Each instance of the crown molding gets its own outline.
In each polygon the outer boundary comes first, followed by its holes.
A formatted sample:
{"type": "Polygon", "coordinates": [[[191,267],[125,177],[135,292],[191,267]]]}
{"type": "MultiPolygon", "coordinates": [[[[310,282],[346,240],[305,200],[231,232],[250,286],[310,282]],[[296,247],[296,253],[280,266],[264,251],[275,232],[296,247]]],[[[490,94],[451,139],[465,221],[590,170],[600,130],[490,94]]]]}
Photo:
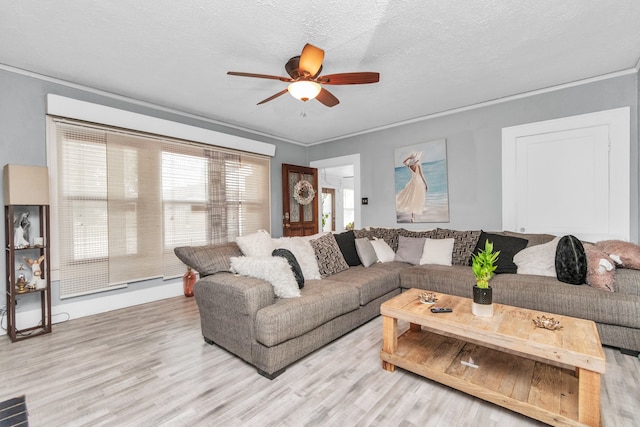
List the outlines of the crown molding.
{"type": "Polygon", "coordinates": [[[595,82],[632,74],[637,73],[640,68],[640,59],[635,68],[625,70],[594,77],[554,86],[505,97],[457,108],[431,114],[389,124],[369,129],[315,142],[306,146],[312,146],[340,140],[393,128],[421,122],[436,118],[450,115],[485,107],[552,92],[559,90],[583,85],[595,82]]]}
{"type": "Polygon", "coordinates": [[[242,131],[252,135],[265,137],[296,145],[306,146],[306,144],[271,134],[254,130],[247,128],[212,119],[202,116],[163,106],[97,89],[87,86],[48,76],[0,63],[0,70],[4,70],[10,72],[76,89],[132,104],[164,112],[221,126],[231,129],[242,131]]]}

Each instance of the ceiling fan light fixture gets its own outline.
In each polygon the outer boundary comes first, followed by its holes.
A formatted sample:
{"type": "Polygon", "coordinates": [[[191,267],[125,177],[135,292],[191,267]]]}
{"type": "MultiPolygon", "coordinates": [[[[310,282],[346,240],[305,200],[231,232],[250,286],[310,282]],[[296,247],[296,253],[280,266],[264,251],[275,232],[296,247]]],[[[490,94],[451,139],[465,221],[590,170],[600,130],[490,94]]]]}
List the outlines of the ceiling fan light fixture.
{"type": "Polygon", "coordinates": [[[291,83],[288,87],[288,92],[295,98],[303,101],[307,101],[313,99],[317,97],[321,90],[321,86],[317,83],[312,81],[302,80],[291,83]]]}

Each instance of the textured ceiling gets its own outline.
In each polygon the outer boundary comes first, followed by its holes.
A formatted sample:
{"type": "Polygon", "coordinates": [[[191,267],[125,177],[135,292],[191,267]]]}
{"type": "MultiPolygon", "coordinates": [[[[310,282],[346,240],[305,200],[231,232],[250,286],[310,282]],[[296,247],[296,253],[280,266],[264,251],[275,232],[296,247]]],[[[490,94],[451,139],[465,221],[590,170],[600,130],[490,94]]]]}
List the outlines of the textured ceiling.
{"type": "Polygon", "coordinates": [[[355,0],[292,1],[258,0],[251,3],[210,0],[177,1],[173,0],[91,0],[21,1],[0,0],[0,64],[18,68],[196,115],[288,141],[311,144],[393,124],[460,107],[635,68],[640,58],[640,0],[540,0],[523,3],[510,0],[397,0],[391,1],[355,0]],[[284,82],[228,76],[228,70],[283,75],[285,61],[299,53],[307,41],[325,50],[323,74],[360,71],[377,71],[382,75],[379,84],[327,87],[342,102],[331,109],[314,100],[304,103],[285,95],[259,107],[255,103],[287,87],[284,82]]]}

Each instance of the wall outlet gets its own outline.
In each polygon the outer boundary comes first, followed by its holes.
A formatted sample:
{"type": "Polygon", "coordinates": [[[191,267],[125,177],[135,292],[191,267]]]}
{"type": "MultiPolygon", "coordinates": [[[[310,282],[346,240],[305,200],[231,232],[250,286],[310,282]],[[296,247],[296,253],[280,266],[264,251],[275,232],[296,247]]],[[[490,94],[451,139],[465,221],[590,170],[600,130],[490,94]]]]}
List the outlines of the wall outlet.
{"type": "Polygon", "coordinates": [[[368,205],[368,197],[362,197],[361,202],[362,205],[368,205]]]}

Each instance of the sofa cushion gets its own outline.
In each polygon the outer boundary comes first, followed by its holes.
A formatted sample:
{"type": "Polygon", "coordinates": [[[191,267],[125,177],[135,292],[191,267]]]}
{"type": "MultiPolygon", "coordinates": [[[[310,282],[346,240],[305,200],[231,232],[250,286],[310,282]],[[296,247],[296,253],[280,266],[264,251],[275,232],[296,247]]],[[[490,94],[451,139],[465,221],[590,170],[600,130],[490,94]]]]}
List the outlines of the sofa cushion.
{"type": "Polygon", "coordinates": [[[366,237],[372,240],[375,238],[383,239],[391,248],[395,252],[398,247],[398,243],[399,229],[395,228],[389,228],[371,227],[368,229],[354,230],[355,236],[357,238],[366,237]]]}
{"type": "Polygon", "coordinates": [[[415,288],[445,293],[467,297],[472,297],[472,289],[476,281],[470,266],[445,266],[433,264],[425,264],[404,269],[400,271],[401,286],[406,289],[415,288]]]}
{"type": "Polygon", "coordinates": [[[605,241],[600,241],[595,244],[599,249],[611,256],[612,259],[618,263],[620,267],[634,269],[640,269],[640,246],[633,243],[619,240],[607,240],[605,241]]]}
{"type": "MultiPolygon", "coordinates": [[[[349,269],[333,275],[329,279],[332,281],[336,281],[350,284],[359,290],[359,305],[365,305],[375,299],[392,291],[400,287],[400,277],[398,269],[390,268],[365,268],[364,266],[350,267],[349,269]]],[[[404,266],[405,269],[409,265],[405,263],[393,263],[404,266]]]]}
{"type": "Polygon", "coordinates": [[[472,253],[476,254],[485,247],[485,243],[487,239],[493,244],[494,251],[500,251],[500,254],[496,263],[497,267],[495,271],[496,274],[512,273],[517,273],[517,267],[513,260],[514,256],[526,247],[528,242],[527,240],[521,238],[489,233],[482,231],[480,235],[475,249],[472,253]]]}
{"type": "Polygon", "coordinates": [[[259,310],[256,315],[255,326],[255,337],[257,341],[268,347],[274,346],[288,340],[302,335],[318,327],[335,318],[359,308],[359,292],[357,288],[347,283],[336,282],[329,280],[312,280],[306,282],[306,286],[301,292],[301,297],[293,299],[280,299],[273,304],[259,310]]]}
{"type": "Polygon", "coordinates": [[[577,285],[586,284],[587,260],[583,245],[578,238],[572,235],[567,235],[560,238],[556,249],[555,264],[557,279],[562,282],[577,285]]]}
{"type": "Polygon", "coordinates": [[[560,237],[557,237],[549,242],[527,247],[516,254],[512,259],[517,266],[517,274],[528,274],[552,277],[556,277],[555,260],[556,250],[560,237]]]}
{"type": "Polygon", "coordinates": [[[539,233],[520,233],[506,230],[501,232],[495,232],[495,234],[500,234],[511,237],[516,237],[528,240],[527,247],[548,243],[558,236],[553,235],[549,234],[539,233]]]}
{"type": "Polygon", "coordinates": [[[407,237],[400,235],[398,239],[398,248],[395,254],[394,261],[405,262],[414,265],[419,265],[423,252],[426,238],[421,238],[407,237]]]}
{"type": "Polygon", "coordinates": [[[218,272],[231,272],[231,267],[230,258],[242,255],[241,250],[235,242],[230,242],[213,245],[177,247],[173,249],[175,254],[184,264],[191,267],[203,277],[214,274],[218,272]]]}
{"type": "Polygon", "coordinates": [[[376,254],[377,258],[380,263],[390,262],[395,260],[395,253],[391,247],[387,243],[384,239],[374,238],[374,240],[370,241],[373,247],[376,254]]]}
{"type": "MultiPolygon", "coordinates": [[[[437,239],[450,238],[455,238],[452,256],[452,265],[461,265],[468,266],[471,259],[471,255],[476,247],[481,231],[479,230],[470,230],[462,231],[437,228],[437,239]]],[[[484,248],[484,243],[482,245],[484,248]]]]}
{"type": "Polygon", "coordinates": [[[316,258],[315,252],[308,239],[301,237],[282,237],[273,240],[276,247],[290,250],[295,256],[302,271],[303,275],[306,280],[317,279],[321,279],[321,276],[319,272],[318,262],[316,258]]]}
{"type": "Polygon", "coordinates": [[[273,287],[275,295],[280,298],[294,298],[300,296],[298,284],[287,260],[281,257],[248,257],[242,256],[231,258],[231,266],[233,271],[239,274],[264,280],[270,283],[273,287]]]}
{"type": "Polygon", "coordinates": [[[425,264],[435,264],[448,266],[452,266],[452,260],[453,248],[456,240],[452,238],[444,239],[432,239],[426,238],[422,256],[419,262],[420,265],[425,264]]]}
{"type": "Polygon", "coordinates": [[[616,274],[615,263],[607,254],[596,247],[593,244],[585,243],[583,244],[587,262],[587,266],[586,283],[595,288],[605,291],[614,292],[615,272],[616,274]]]}
{"type": "Polygon", "coordinates": [[[356,248],[359,257],[364,267],[368,267],[377,262],[378,260],[375,250],[373,246],[368,238],[364,237],[365,238],[356,238],[355,241],[356,248]]]}
{"type": "Polygon", "coordinates": [[[294,276],[300,290],[304,287],[304,277],[300,266],[296,258],[292,252],[286,249],[280,248],[276,249],[272,252],[272,256],[278,256],[286,259],[294,276]]]}
{"type": "Polygon", "coordinates": [[[421,237],[426,238],[437,239],[437,229],[435,229],[420,231],[408,230],[401,227],[398,231],[399,236],[419,238],[421,237]]]}
{"type": "Polygon", "coordinates": [[[341,252],[336,240],[332,234],[326,234],[316,239],[310,241],[315,253],[318,264],[321,277],[324,278],[349,268],[341,252]]]}
{"type": "Polygon", "coordinates": [[[345,260],[349,266],[356,266],[362,264],[357,252],[355,244],[355,236],[353,230],[350,230],[343,233],[334,234],[334,238],[335,238],[339,248],[345,260]]]}
{"type": "Polygon", "coordinates": [[[244,236],[239,236],[236,238],[236,242],[245,256],[256,257],[269,257],[275,248],[275,245],[269,233],[263,229],[258,231],[244,236]]]}

